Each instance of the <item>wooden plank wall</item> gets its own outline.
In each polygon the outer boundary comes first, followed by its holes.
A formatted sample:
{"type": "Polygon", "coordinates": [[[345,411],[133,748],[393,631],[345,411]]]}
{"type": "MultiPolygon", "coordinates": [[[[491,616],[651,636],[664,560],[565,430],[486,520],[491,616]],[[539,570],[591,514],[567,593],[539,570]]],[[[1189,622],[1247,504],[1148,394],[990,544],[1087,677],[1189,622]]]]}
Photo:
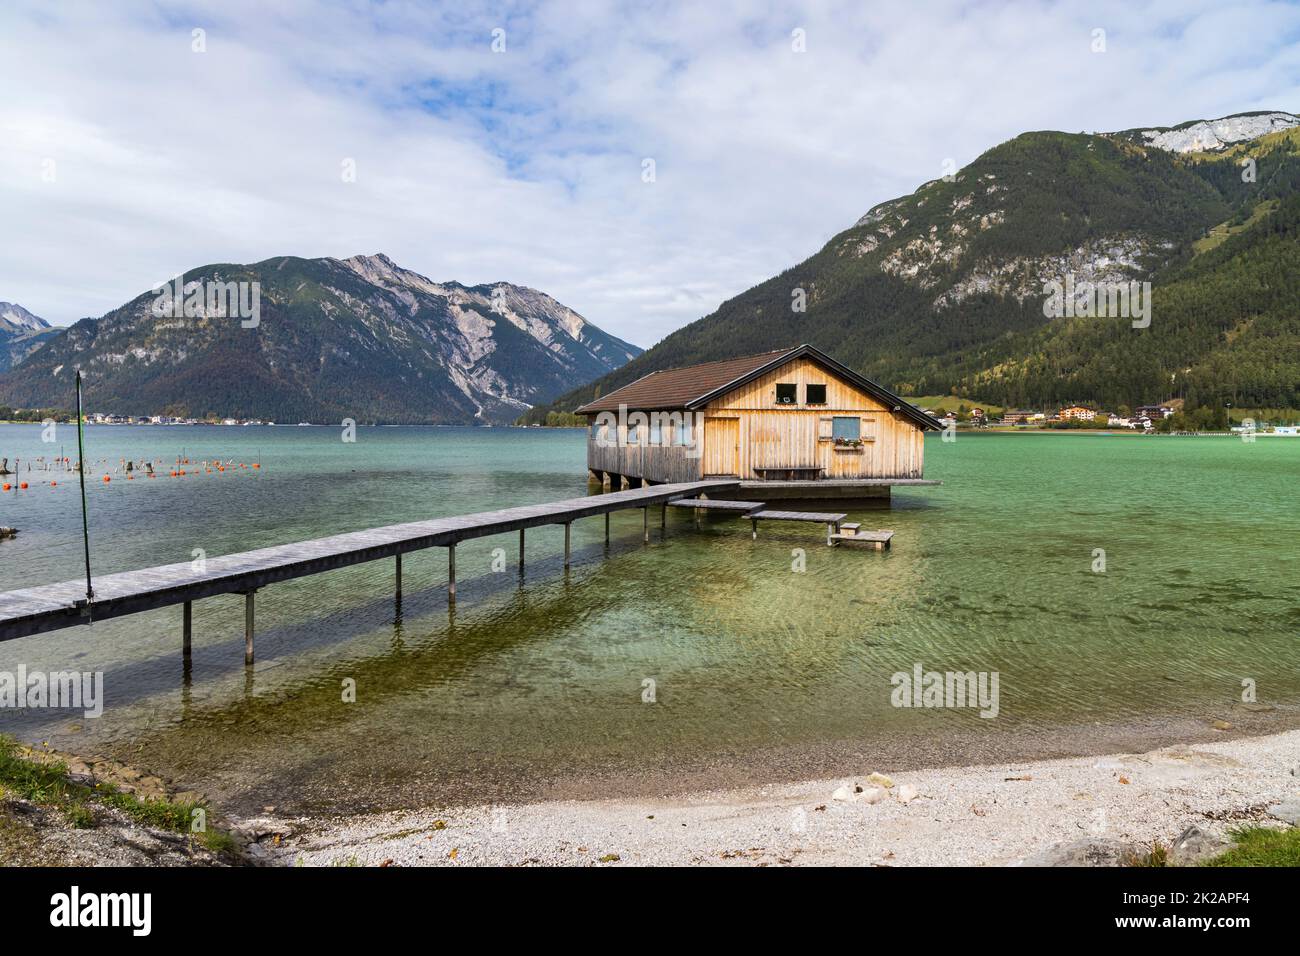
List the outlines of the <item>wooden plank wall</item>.
{"type": "Polygon", "coordinates": [[[676,444],[676,434],[672,437],[673,444],[668,447],[648,445],[649,427],[643,423],[640,427],[640,444],[627,445],[627,426],[624,422],[619,426],[619,441],[617,447],[602,447],[593,437],[589,427],[587,462],[589,469],[634,478],[643,478],[657,482],[677,482],[698,480],[701,474],[701,457],[691,452],[700,452],[703,433],[702,424],[695,422],[695,450],[676,444]]]}

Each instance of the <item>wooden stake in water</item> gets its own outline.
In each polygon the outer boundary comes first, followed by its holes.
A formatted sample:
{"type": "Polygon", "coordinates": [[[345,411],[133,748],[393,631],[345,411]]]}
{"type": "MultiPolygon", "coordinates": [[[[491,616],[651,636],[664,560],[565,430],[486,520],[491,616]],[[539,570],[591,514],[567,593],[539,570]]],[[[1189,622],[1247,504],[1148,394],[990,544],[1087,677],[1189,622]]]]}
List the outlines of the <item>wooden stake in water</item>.
{"type": "Polygon", "coordinates": [[[76,392],[77,429],[79,458],[80,462],[79,469],[83,525],[83,539],[86,581],[86,596],[87,602],[93,601],[93,589],[91,579],[90,557],[88,537],[88,526],[85,485],[85,459],[83,434],[82,387],[81,373],[78,369],[75,376],[76,392]]]}

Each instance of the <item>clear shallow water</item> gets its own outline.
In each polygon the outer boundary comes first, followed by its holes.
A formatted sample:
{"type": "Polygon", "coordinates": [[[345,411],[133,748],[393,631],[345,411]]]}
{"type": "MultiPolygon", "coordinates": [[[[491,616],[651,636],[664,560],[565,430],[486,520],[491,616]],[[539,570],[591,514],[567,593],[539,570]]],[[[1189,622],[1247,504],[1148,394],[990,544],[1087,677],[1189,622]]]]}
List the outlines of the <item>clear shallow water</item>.
{"type": "MultiPolygon", "coordinates": [[[[953,445],[928,440],[926,472],[944,487],[896,493],[891,510],[854,513],[866,526],[896,529],[895,548],[886,554],[825,546],[816,526],[766,526],[755,543],[741,522],[718,519],[696,534],[687,515],[670,515],[667,540],[641,544],[639,512],[615,515],[608,553],[600,518],[574,524],[575,568],[563,574],[561,529],[529,531],[525,583],[514,572],[515,536],[470,541],[458,548],[459,607],[446,608],[444,550],[407,556],[400,619],[393,603],[391,561],[268,587],[258,594],[257,664],[250,676],[242,665],[242,599],[224,596],[196,604],[192,680],[182,681],[179,607],[0,645],[0,669],[104,670],[108,705],[98,721],[62,712],[0,712],[0,732],[131,760],[235,805],[319,811],[582,792],[581,780],[706,784],[830,768],[849,754],[919,754],[952,761],[1030,751],[1064,752],[1091,727],[1234,716],[1243,677],[1257,681],[1260,699],[1289,714],[1300,702],[1300,494],[1300,440],[1064,435],[961,435],[953,445]],[[889,676],[921,662],[928,669],[1000,672],[1000,716],[983,721],[973,711],[894,709],[889,676]],[[806,572],[792,572],[793,548],[806,550],[806,572]],[[642,703],[644,679],[656,681],[656,704],[642,703]],[[1095,548],[1106,550],[1107,572],[1092,573],[1095,548]],[[356,703],[341,701],[343,680],[356,681],[356,703]],[[492,572],[493,548],[504,548],[506,572],[492,572]]],[[[573,496],[585,492],[584,434],[568,430],[364,428],[346,445],[335,428],[89,427],[87,458],[227,458],[263,466],[187,477],[89,482],[92,558],[96,574],[189,559],[195,547],[213,555],[372,526],[573,496]]],[[[19,538],[0,542],[0,591],[81,576],[80,519],[75,477],[31,472],[28,490],[0,495],[0,524],[22,528],[19,538]]],[[[49,453],[37,426],[0,426],[0,455],[23,459],[49,453]]]]}

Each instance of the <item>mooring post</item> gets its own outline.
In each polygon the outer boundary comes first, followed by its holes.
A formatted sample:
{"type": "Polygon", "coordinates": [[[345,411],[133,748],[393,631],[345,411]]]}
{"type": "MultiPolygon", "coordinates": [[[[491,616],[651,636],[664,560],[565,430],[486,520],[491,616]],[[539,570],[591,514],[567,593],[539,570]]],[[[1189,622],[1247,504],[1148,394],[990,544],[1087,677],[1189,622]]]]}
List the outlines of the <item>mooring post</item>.
{"type": "Polygon", "coordinates": [[[183,605],[183,621],[182,625],[183,633],[183,658],[189,660],[191,656],[192,642],[192,601],[185,601],[183,605]]]}
{"type": "Polygon", "coordinates": [[[606,511],[604,515],[604,524],[605,544],[608,545],[610,538],[610,512],[606,511]]]}
{"type": "Polygon", "coordinates": [[[757,537],[757,519],[751,519],[752,531],[752,536],[755,541],[757,537]]]}
{"type": "Polygon", "coordinates": [[[402,596],[402,555],[399,553],[395,555],[395,598],[400,603],[402,596]]]}
{"type": "Polygon", "coordinates": [[[666,537],[666,516],[667,512],[666,510],[667,506],[666,502],[661,505],[661,539],[666,537]]]}
{"type": "Polygon", "coordinates": [[[254,600],[255,590],[245,591],[245,666],[251,666],[254,662],[254,600]]]}
{"type": "Polygon", "coordinates": [[[567,521],[564,525],[564,566],[566,570],[570,567],[570,541],[571,523],[567,521]]]}
{"type": "Polygon", "coordinates": [[[519,571],[522,575],[524,569],[525,553],[525,531],[522,527],[519,532],[519,556],[518,563],[519,571]]]}
{"type": "Polygon", "coordinates": [[[643,517],[643,541],[647,544],[649,540],[648,519],[648,507],[642,507],[643,517]]]}
{"type": "Polygon", "coordinates": [[[456,544],[451,544],[448,548],[448,600],[449,604],[454,604],[456,599],[456,544]]]}

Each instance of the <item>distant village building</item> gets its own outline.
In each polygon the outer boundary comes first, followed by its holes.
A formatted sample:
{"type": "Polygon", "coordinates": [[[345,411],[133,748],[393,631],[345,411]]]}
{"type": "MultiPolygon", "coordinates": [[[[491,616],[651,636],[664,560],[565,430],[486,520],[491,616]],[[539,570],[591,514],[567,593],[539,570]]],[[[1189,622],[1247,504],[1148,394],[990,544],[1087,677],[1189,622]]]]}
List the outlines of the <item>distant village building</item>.
{"type": "Polygon", "coordinates": [[[890,483],[923,478],[924,431],[940,428],[933,417],[807,344],[796,348],[652,373],[576,409],[589,419],[588,464],[592,477],[613,488],[721,477],[768,483],[763,496],[772,497],[774,482],[820,496],[887,496],[890,483]],[[867,480],[881,492],[865,492],[867,480]]]}
{"type": "Polygon", "coordinates": [[[1094,410],[1081,406],[1070,406],[1060,410],[1059,417],[1062,421],[1074,420],[1083,421],[1093,421],[1097,414],[1094,410]]]}
{"type": "Polygon", "coordinates": [[[1154,422],[1158,422],[1174,414],[1174,410],[1172,407],[1163,405],[1149,405],[1139,407],[1136,411],[1135,416],[1148,418],[1154,422]]]}

